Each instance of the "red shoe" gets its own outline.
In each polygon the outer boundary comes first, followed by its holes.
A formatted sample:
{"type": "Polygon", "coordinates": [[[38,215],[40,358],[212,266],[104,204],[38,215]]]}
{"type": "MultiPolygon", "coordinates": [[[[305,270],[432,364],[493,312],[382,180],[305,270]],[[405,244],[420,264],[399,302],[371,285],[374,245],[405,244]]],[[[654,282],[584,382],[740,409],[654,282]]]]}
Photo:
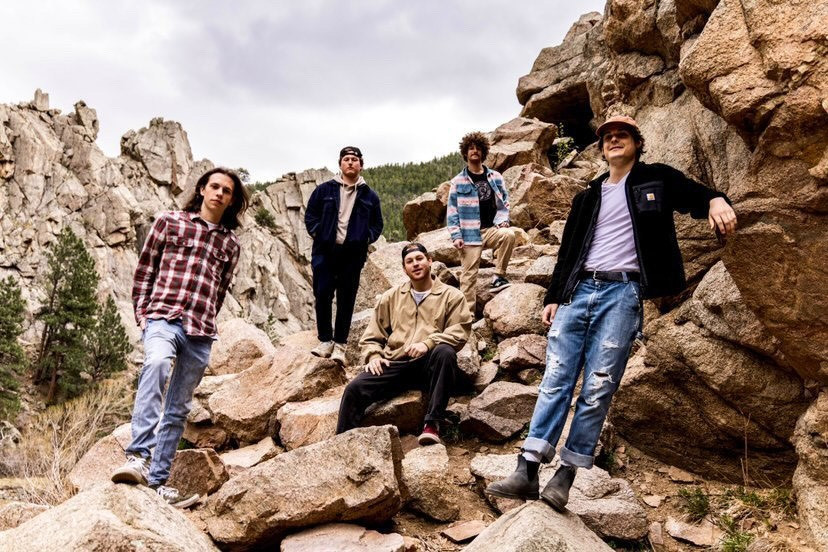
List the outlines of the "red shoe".
{"type": "Polygon", "coordinates": [[[436,424],[430,422],[425,424],[424,428],[421,434],[419,435],[418,440],[419,445],[424,446],[436,444],[442,444],[439,433],[439,430],[436,424]]]}

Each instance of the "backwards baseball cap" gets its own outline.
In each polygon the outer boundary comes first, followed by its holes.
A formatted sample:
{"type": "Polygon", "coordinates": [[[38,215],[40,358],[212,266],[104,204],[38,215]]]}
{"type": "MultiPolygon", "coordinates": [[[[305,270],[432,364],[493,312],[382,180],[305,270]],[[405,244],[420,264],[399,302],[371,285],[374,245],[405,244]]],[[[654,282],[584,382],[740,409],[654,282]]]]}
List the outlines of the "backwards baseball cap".
{"type": "Polygon", "coordinates": [[[613,124],[622,124],[630,127],[640,134],[640,129],[636,121],[632,117],[624,115],[617,115],[607,118],[604,123],[599,126],[596,130],[596,134],[600,139],[607,127],[613,124]]]}
{"type": "Polygon", "coordinates": [[[426,248],[421,243],[415,242],[411,242],[403,247],[401,254],[403,262],[405,260],[406,256],[412,252],[417,251],[421,252],[428,257],[430,255],[426,248]]]}
{"type": "Polygon", "coordinates": [[[359,158],[362,163],[363,157],[361,150],[357,147],[353,146],[347,146],[342,148],[339,154],[339,161],[341,162],[342,158],[348,155],[353,155],[359,158]]]}

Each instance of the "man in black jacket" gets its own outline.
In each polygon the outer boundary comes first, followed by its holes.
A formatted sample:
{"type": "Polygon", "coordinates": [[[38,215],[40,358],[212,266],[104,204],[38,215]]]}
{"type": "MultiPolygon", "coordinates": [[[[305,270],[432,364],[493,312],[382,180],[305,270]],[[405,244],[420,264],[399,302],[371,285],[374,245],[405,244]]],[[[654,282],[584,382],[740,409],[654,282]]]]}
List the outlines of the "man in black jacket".
{"type": "Polygon", "coordinates": [[[629,116],[613,116],[598,128],[599,144],[611,170],[594,180],[574,198],[561,241],[558,259],[544,302],[542,321],[550,327],[546,355],[546,367],[529,430],[515,472],[505,479],[489,485],[485,492],[498,497],[538,499],[538,465],[552,461],[567,417],[577,379],[583,367],[584,377],[567,441],[560,451],[560,467],[539,496],[558,510],[564,510],[577,467],[592,468],[594,451],[613,395],[623,376],[633,339],[641,328],[643,299],[675,294],[684,289],[686,282],[673,220],[673,212],[688,213],[695,218],[707,217],[711,228],[724,236],[735,231],[737,218],[725,195],[698,184],[668,165],[640,163],[644,142],[637,123],[629,116]]]}
{"type": "Polygon", "coordinates": [[[368,245],[378,239],[382,232],[383,222],[379,197],[368,185],[360,174],[363,167],[363,157],[359,147],[347,146],[340,151],[339,159],[340,173],[333,179],[319,185],[311,195],[305,214],[306,229],[313,239],[312,256],[313,285],[318,338],[320,342],[311,352],[316,356],[329,357],[345,365],[345,348],[348,336],[362,268],[367,257],[368,245]],[[335,325],[332,329],[331,320],[334,295],[337,301],[335,325]]]}

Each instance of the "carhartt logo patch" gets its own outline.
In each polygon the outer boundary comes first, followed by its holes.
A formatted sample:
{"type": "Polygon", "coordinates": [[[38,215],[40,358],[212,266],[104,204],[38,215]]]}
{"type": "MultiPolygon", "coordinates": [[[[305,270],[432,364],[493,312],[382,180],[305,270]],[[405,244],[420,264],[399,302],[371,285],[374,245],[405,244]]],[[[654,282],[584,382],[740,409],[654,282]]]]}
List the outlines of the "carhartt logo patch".
{"type": "Polygon", "coordinates": [[[655,194],[651,193],[648,193],[646,196],[647,200],[650,201],[654,201],[655,199],[655,194]]]}

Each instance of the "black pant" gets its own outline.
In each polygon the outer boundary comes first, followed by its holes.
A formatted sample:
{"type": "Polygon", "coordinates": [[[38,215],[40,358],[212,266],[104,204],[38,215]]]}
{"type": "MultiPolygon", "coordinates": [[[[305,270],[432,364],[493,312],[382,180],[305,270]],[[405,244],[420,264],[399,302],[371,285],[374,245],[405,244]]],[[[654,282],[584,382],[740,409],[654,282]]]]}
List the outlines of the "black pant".
{"type": "Polygon", "coordinates": [[[362,244],[354,245],[344,244],[342,245],[332,245],[319,252],[315,251],[312,259],[313,279],[317,332],[319,340],[325,342],[333,340],[343,344],[347,342],[362,268],[366,257],[366,246],[362,244]],[[337,302],[335,328],[332,328],[331,319],[334,294],[337,302]]]}
{"type": "Polygon", "coordinates": [[[420,389],[428,399],[428,405],[425,422],[439,421],[443,419],[450,395],[455,383],[457,368],[457,354],[451,346],[439,343],[433,350],[419,359],[407,361],[395,361],[385,367],[382,375],[375,375],[368,372],[362,372],[346,386],[341,402],[336,433],[338,434],[358,426],[367,408],[375,402],[386,400],[410,389],[420,389]]]}

